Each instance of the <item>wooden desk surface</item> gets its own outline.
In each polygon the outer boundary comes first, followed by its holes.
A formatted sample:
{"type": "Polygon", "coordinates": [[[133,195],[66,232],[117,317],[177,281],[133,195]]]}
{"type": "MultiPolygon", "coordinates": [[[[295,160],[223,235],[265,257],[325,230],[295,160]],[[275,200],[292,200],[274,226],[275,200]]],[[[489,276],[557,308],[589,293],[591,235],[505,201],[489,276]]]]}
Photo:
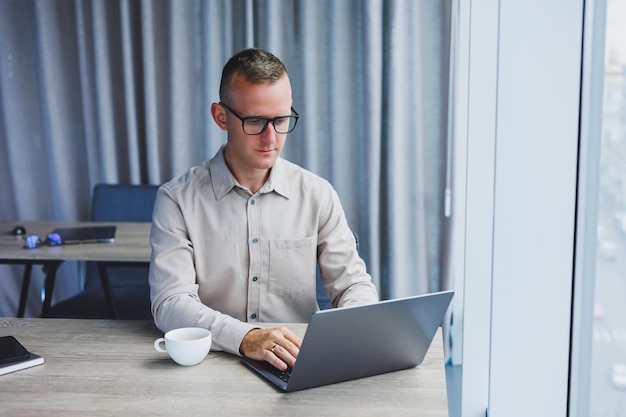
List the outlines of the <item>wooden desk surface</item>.
{"type": "MultiPolygon", "coordinates": [[[[247,369],[236,356],[212,351],[201,364],[191,367],[177,366],[167,355],[154,351],[153,341],[163,334],[150,322],[130,321],[0,318],[0,336],[13,335],[31,351],[46,358],[43,365],[0,376],[0,416],[101,416],[159,416],[163,415],[260,416],[448,416],[442,338],[440,329],[423,363],[416,368],[290,393],[282,393],[247,369]]],[[[286,325],[300,335],[305,333],[306,324],[286,325]]]]}
{"type": "Polygon", "coordinates": [[[21,222],[17,221],[1,221],[0,226],[0,261],[18,261],[47,260],[60,261],[69,260],[127,262],[149,262],[151,250],[149,243],[150,223],[116,222],[72,222],[38,221],[21,222]],[[95,225],[117,225],[115,241],[111,243],[98,243],[72,244],[57,246],[48,246],[44,245],[35,249],[25,249],[23,237],[11,235],[11,231],[17,224],[25,226],[28,235],[35,234],[43,239],[56,228],[65,227],[81,227],[95,225]]]}

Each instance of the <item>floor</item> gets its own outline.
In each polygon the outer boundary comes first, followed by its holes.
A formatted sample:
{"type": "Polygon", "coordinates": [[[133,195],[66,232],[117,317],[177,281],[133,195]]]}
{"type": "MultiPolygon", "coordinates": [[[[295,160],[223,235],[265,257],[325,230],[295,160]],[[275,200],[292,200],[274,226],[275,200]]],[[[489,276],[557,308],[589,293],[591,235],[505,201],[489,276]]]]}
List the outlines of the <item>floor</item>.
{"type": "Polygon", "coordinates": [[[446,379],[448,398],[449,417],[461,417],[460,402],[461,404],[461,380],[462,370],[461,366],[446,365],[446,379]]]}

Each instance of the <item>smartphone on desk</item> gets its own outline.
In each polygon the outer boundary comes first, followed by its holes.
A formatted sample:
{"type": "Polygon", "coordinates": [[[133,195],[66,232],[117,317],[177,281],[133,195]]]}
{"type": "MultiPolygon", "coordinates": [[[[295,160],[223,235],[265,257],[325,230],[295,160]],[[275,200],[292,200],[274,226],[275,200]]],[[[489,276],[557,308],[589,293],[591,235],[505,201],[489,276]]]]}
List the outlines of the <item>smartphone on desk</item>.
{"type": "Polygon", "coordinates": [[[30,354],[26,348],[22,345],[19,342],[15,337],[11,336],[4,336],[0,338],[0,365],[9,363],[22,361],[30,358],[30,354]]]}

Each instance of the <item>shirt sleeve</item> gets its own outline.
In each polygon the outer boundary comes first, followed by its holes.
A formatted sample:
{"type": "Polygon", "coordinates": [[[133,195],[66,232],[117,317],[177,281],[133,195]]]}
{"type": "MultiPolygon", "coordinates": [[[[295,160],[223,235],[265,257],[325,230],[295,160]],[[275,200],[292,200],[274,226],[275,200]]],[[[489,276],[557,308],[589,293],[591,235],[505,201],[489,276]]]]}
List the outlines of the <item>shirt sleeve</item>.
{"type": "Polygon", "coordinates": [[[328,200],[327,209],[321,215],[318,237],[318,264],[320,268],[322,282],[328,291],[332,307],[343,307],[375,303],[379,300],[379,296],[370,276],[367,272],[365,263],[358,253],[355,237],[349,226],[343,209],[336,191],[330,185],[327,196],[328,200]]]}
{"type": "Polygon", "coordinates": [[[241,342],[246,333],[258,326],[240,321],[230,316],[214,310],[202,303],[199,297],[193,258],[193,249],[180,208],[173,194],[166,184],[159,188],[156,198],[150,239],[152,250],[149,278],[151,294],[152,312],[156,326],[164,332],[181,327],[200,327],[209,329],[212,334],[212,350],[221,350],[238,355],[241,342]]]}

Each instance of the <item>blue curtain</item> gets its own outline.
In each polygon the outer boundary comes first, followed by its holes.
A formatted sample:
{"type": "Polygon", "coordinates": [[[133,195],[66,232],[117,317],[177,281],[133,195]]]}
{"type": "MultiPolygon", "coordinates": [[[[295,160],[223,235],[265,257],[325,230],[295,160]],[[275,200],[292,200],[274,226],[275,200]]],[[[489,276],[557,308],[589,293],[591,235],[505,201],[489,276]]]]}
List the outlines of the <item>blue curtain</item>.
{"type": "MultiPolygon", "coordinates": [[[[451,1],[355,0],[232,0],[135,1],[127,0],[0,0],[0,220],[89,220],[92,189],[96,183],[159,184],[212,156],[226,139],[210,118],[209,105],[217,99],[222,66],[234,52],[253,45],[273,52],[285,62],[292,82],[295,107],[302,117],[297,128],[290,136],[282,156],[330,180],[340,195],[351,226],[360,238],[360,251],[384,299],[444,289],[448,220],[443,213],[446,172],[451,1]]],[[[20,267],[0,266],[0,309],[10,316],[16,311],[21,277],[20,267]]],[[[61,299],[79,291],[82,271],[76,263],[65,263],[59,272],[54,299],[61,299]]],[[[39,315],[42,275],[34,276],[27,315],[39,315]]]]}

